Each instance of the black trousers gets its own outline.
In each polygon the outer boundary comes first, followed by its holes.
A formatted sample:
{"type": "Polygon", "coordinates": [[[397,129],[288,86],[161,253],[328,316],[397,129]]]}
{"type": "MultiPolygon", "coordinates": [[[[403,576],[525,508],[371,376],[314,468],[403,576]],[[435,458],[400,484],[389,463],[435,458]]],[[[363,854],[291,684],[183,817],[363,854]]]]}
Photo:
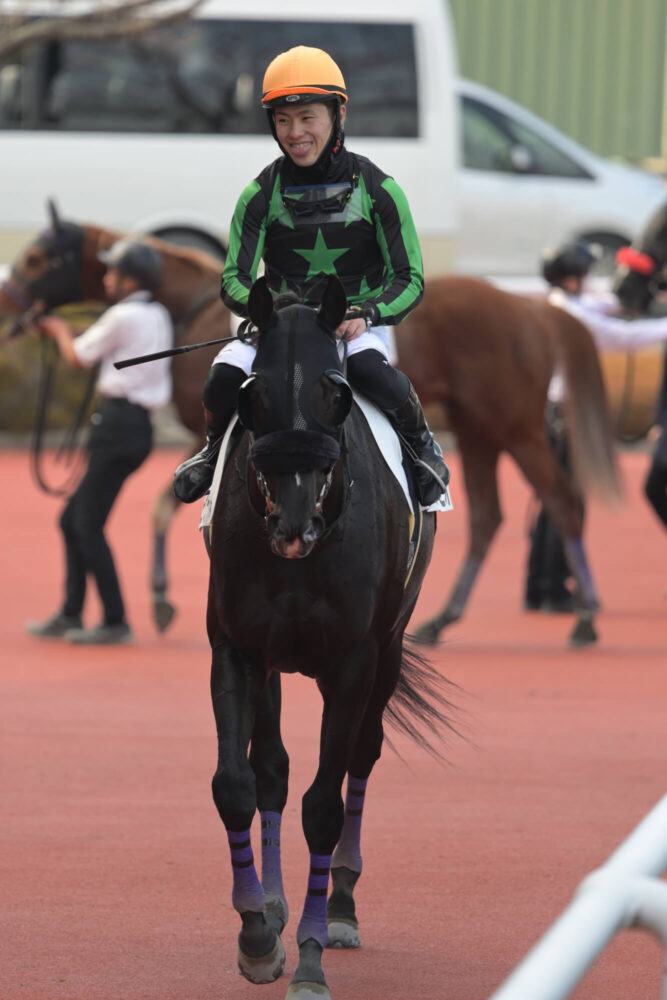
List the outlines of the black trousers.
{"type": "Polygon", "coordinates": [[[654,452],[644,487],[645,495],[663,524],[667,527],[667,421],[663,417],[662,426],[662,433],[654,452]]]}
{"type": "MultiPolygon", "coordinates": [[[[560,535],[541,506],[530,532],[530,545],[525,595],[526,603],[539,604],[544,601],[557,601],[569,596],[570,592],[566,586],[566,581],[571,574],[560,535]]],[[[568,441],[559,407],[555,405],[550,405],[546,417],[546,429],[548,438],[558,462],[571,480],[572,477],[572,464],[568,441]]]]}
{"type": "Polygon", "coordinates": [[[60,527],[64,536],[66,569],[64,613],[71,617],[81,615],[85,598],[87,577],[93,576],[102,605],[105,625],[125,621],[125,610],[113,557],[104,534],[104,526],[124,482],[146,459],[152,449],[152,427],[148,411],[124,399],[105,399],[91,419],[92,425],[88,446],[89,453],[86,470],[76,490],[69,499],[60,517],[60,527]]]}

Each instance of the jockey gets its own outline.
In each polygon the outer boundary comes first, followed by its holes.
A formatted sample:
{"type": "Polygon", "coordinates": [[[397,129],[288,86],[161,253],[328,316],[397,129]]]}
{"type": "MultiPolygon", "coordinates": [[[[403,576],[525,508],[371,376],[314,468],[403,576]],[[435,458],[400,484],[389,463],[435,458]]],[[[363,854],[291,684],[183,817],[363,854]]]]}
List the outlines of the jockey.
{"type": "MultiPolygon", "coordinates": [[[[264,75],[262,104],[282,155],[262,171],[242,192],[233,216],[221,290],[223,301],[235,314],[246,317],[249,292],[263,259],[267,281],[276,296],[291,291],[300,301],[317,306],[329,274],[337,274],[345,289],[350,309],[359,311],[359,317],[345,320],[336,331],[341,357],[344,340],[347,346],[347,376],[352,386],[379,407],[416,453],[416,486],[423,507],[438,501],[450,476],[409,379],[389,364],[390,344],[389,326],[397,324],[420,303],[423,292],[422,259],[407,199],[399,186],[368,159],[348,151],[343,138],[348,96],[340,69],[325,51],[300,45],[276,56],[264,75]]],[[[174,479],[174,494],[186,503],[204,496],[211,484],[219,442],[236,407],[237,390],[251,371],[256,349],[238,339],[224,347],[215,359],[203,390],[208,442],[204,450],[178,467],[174,479]]]]}

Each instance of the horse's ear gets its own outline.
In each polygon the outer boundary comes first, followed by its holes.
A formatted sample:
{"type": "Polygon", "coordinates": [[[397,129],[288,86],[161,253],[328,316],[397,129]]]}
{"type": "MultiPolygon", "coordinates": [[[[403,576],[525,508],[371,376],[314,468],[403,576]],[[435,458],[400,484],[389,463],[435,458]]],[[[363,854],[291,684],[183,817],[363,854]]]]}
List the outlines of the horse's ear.
{"type": "Polygon", "coordinates": [[[270,325],[273,318],[274,310],[274,302],[265,277],[263,276],[253,283],[249,294],[248,305],[248,311],[250,318],[255,326],[261,331],[266,330],[270,325]]]}
{"type": "Polygon", "coordinates": [[[330,333],[334,332],[344,319],[347,308],[347,297],[343,286],[339,278],[333,274],[328,277],[327,285],[323,295],[320,307],[318,311],[318,320],[321,326],[330,333]]]}
{"type": "Polygon", "coordinates": [[[61,220],[55,203],[53,199],[48,199],[47,204],[48,212],[52,227],[55,233],[61,232],[62,227],[61,220]]]}

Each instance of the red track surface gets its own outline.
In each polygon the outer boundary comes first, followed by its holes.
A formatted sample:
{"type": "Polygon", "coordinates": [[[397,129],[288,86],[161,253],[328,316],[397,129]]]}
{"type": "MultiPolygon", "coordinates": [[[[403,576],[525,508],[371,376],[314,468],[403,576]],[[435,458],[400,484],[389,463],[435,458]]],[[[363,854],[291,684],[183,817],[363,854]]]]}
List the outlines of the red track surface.
{"type": "MultiPolygon", "coordinates": [[[[0,856],[4,897],[0,911],[0,999],[7,1000],[238,1000],[283,998],[295,962],[295,928],[305,889],[307,856],[300,827],[300,797],[314,775],[320,700],[312,682],[290,676],[284,686],[284,732],[293,770],[283,835],[286,887],[293,915],[286,931],[287,977],[272,986],[251,987],[234,970],[238,919],[231,907],[227,842],[209,792],[217,748],[208,694],[209,655],[204,629],[207,560],[196,530],[198,509],[180,512],[170,540],[172,596],[180,611],[169,633],[159,638],[152,627],[147,587],[151,501],[180,455],[163,450],[128,483],[109,526],[137,638],[135,647],[90,650],[29,639],[22,623],[54,611],[60,597],[61,549],[56,523],[60,504],[35,491],[25,453],[1,452],[3,479],[2,717],[3,781],[0,856]]],[[[665,792],[667,661],[667,537],[640,494],[647,456],[623,455],[628,502],[617,512],[590,505],[586,539],[604,605],[597,648],[575,652],[565,648],[571,620],[520,612],[528,490],[511,464],[501,465],[501,488],[506,517],[463,622],[452,628],[433,657],[444,674],[461,687],[452,694],[467,741],[450,738],[445,767],[400,740],[401,759],[387,750],[370,781],[364,830],[365,868],[358,895],[363,947],[359,952],[326,954],[325,966],[333,1000],[485,1000],[568,904],[579,881],[607,858],[665,792]]],[[[659,996],[661,950],[650,937],[628,932],[618,937],[572,995],[581,1000],[643,1000],[659,996]]],[[[453,457],[454,512],[440,516],[436,552],[416,616],[417,622],[442,606],[465,545],[465,510],[457,458],[453,457]]],[[[96,596],[87,611],[90,622],[97,619],[96,596]]]]}

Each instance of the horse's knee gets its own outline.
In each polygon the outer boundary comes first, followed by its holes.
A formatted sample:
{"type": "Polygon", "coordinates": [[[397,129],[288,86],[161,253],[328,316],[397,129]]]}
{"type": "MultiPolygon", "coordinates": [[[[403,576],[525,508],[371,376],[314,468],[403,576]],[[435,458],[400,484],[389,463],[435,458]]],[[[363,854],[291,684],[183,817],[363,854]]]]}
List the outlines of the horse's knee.
{"type": "Polygon", "coordinates": [[[344,818],[344,804],[339,790],[332,794],[324,793],[314,785],[303,795],[302,806],[302,821],[303,829],[310,852],[317,854],[331,854],[339,839],[342,830],[344,818]]]}
{"type": "Polygon", "coordinates": [[[226,766],[224,770],[217,769],[212,780],[212,793],[214,802],[223,823],[227,829],[238,830],[244,830],[250,827],[256,808],[254,781],[251,776],[244,777],[239,774],[235,774],[226,766]]]}

